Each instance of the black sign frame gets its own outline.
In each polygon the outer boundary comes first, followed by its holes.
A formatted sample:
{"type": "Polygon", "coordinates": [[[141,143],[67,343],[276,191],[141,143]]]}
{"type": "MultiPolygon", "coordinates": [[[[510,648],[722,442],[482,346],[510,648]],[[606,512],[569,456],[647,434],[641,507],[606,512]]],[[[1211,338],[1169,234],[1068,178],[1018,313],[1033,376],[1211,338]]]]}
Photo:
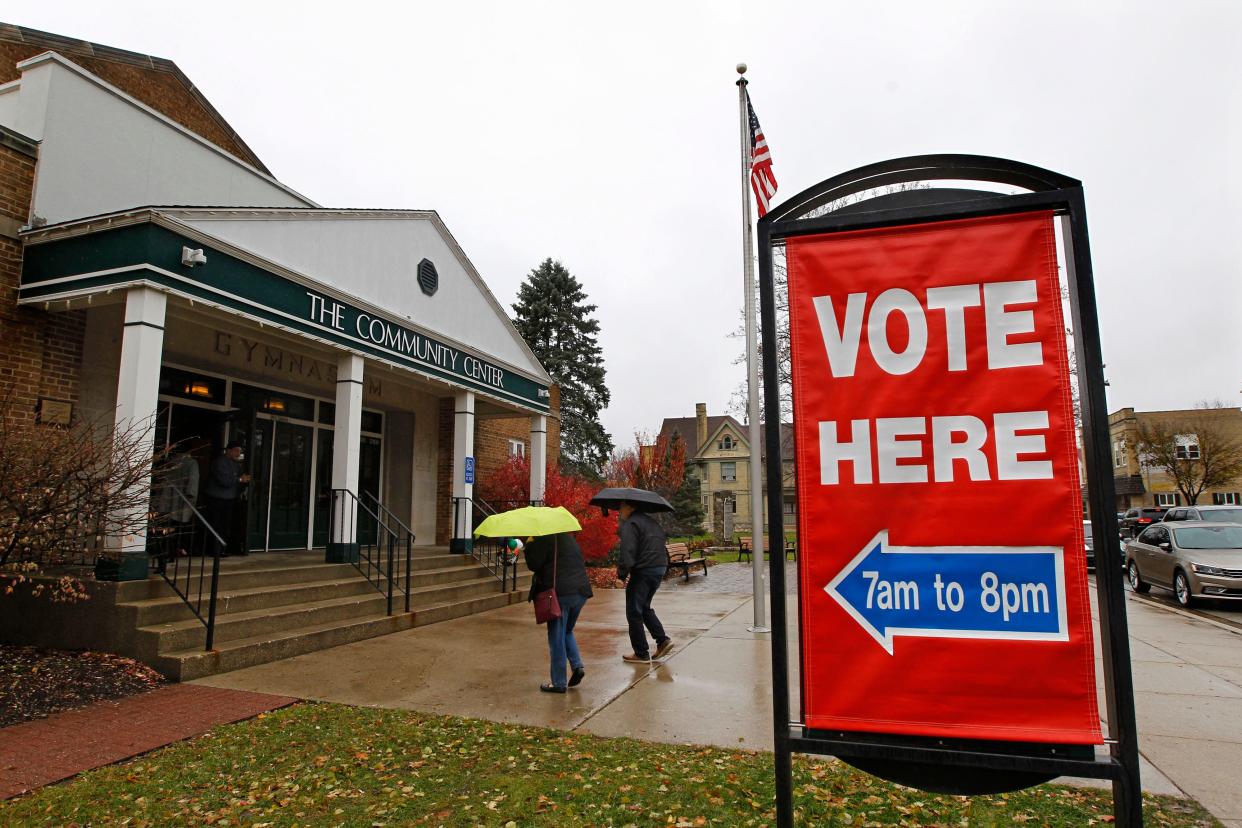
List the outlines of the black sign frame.
{"type": "MultiPolygon", "coordinates": [[[[764,405],[767,446],[781,446],[773,245],[790,237],[1035,211],[1051,211],[1061,220],[1077,366],[1090,520],[1095,538],[1118,538],[1101,345],[1082,182],[1070,177],[1012,160],[984,156],[943,154],[898,158],[861,167],[824,180],[776,206],[758,222],[764,405]],[[1012,195],[960,185],[968,181],[1026,190],[1012,195]],[[928,182],[955,182],[953,186],[911,186],[928,182]]],[[[1048,746],[1001,742],[970,742],[813,730],[790,721],[788,637],[783,556],[771,556],[769,577],[772,621],[773,709],[777,826],[792,826],[792,753],[831,755],[906,785],[946,791],[946,776],[971,776],[993,790],[1011,790],[1061,775],[1111,780],[1116,824],[1142,826],[1142,802],[1127,619],[1121,567],[1107,565],[1114,551],[1106,542],[1097,554],[1096,591],[1099,604],[1107,719],[1107,757],[1084,756],[1048,746]]],[[[769,451],[766,460],[769,537],[783,536],[781,451],[769,451]]]]}

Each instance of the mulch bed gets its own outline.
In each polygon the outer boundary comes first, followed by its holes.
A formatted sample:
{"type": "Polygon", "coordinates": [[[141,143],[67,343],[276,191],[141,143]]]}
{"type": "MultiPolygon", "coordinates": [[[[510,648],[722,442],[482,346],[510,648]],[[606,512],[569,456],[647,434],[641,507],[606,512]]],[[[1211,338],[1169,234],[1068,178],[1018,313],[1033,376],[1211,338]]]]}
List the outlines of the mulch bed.
{"type": "Polygon", "coordinates": [[[587,571],[591,586],[595,589],[612,589],[616,588],[615,582],[616,576],[616,567],[587,567],[587,571]]]}
{"type": "Polygon", "coordinates": [[[107,653],[58,651],[24,646],[0,645],[0,728],[88,705],[96,701],[116,699],[148,691],[165,683],[165,679],[152,669],[134,660],[107,653]]]}

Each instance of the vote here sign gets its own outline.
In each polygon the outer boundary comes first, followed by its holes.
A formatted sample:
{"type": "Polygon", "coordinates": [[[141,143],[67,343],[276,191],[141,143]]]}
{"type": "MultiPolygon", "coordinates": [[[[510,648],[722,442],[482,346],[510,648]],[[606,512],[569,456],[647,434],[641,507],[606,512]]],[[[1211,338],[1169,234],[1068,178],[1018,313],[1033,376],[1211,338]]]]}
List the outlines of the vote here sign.
{"type": "Polygon", "coordinates": [[[803,699],[805,722],[811,728],[991,740],[1092,744],[1100,742],[1076,447],[1052,214],[1043,212],[789,238],[787,244],[799,525],[803,699]]]}

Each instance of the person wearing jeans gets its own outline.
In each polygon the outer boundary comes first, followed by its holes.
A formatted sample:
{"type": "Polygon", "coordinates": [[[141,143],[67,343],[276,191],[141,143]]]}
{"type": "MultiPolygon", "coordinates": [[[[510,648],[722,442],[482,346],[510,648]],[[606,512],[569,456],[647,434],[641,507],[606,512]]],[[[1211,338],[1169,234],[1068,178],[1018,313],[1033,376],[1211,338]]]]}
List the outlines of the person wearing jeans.
{"type": "Polygon", "coordinates": [[[588,600],[587,596],[576,594],[558,595],[558,600],[561,610],[561,616],[546,623],[551,666],[551,686],[560,691],[547,691],[545,686],[540,687],[547,692],[563,692],[567,686],[576,686],[585,675],[584,664],[573,631],[580,612],[588,600]],[[566,679],[567,663],[572,669],[572,674],[566,679]]]}
{"type": "Polygon", "coordinates": [[[661,658],[673,648],[673,642],[664,629],[651,604],[667,570],[668,558],[665,531],[648,513],[637,511],[633,503],[622,502],[618,510],[621,518],[618,530],[620,545],[617,579],[626,585],[626,615],[633,652],[622,657],[626,662],[647,662],[652,660],[646,633],[650,632],[656,643],[655,658],[661,658]]]}
{"type": "Polygon", "coordinates": [[[547,627],[551,682],[540,686],[542,692],[565,693],[568,687],[577,686],[585,677],[585,669],[573,631],[581,610],[593,594],[582,553],[572,532],[529,538],[524,549],[527,567],[535,574],[528,600],[533,600],[537,594],[554,587],[561,612],[559,617],[548,622],[547,627]],[[573,673],[566,678],[567,661],[573,673]]]}

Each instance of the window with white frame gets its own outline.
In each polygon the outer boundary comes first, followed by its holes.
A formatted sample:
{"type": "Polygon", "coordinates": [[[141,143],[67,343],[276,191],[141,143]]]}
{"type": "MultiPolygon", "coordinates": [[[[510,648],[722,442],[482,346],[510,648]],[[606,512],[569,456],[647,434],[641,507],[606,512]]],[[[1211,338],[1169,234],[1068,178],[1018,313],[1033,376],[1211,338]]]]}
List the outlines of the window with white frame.
{"type": "Polygon", "coordinates": [[[1173,507],[1177,505],[1177,493],[1155,493],[1155,505],[1158,507],[1173,507]]]}
{"type": "Polygon", "coordinates": [[[508,452],[510,457],[520,457],[524,458],[526,455],[526,445],[524,441],[515,439],[508,439],[508,452]]]}
{"type": "Polygon", "coordinates": [[[721,480],[727,482],[732,482],[736,481],[736,462],[725,462],[720,465],[721,480]]]}
{"type": "Polygon", "coordinates": [[[735,447],[735,443],[731,435],[727,434],[718,442],[718,448],[722,450],[731,450],[735,447]]]}
{"type": "Polygon", "coordinates": [[[1213,493],[1213,501],[1214,505],[1242,505],[1242,493],[1236,492],[1213,493]]]}
{"type": "Polygon", "coordinates": [[[1196,460],[1200,459],[1200,449],[1197,435],[1177,435],[1175,453],[1176,459],[1181,460],[1196,460]]]}
{"type": "Polygon", "coordinates": [[[1126,444],[1125,440],[1118,440],[1113,442],[1113,459],[1115,467],[1122,467],[1127,465],[1126,444]]]}

